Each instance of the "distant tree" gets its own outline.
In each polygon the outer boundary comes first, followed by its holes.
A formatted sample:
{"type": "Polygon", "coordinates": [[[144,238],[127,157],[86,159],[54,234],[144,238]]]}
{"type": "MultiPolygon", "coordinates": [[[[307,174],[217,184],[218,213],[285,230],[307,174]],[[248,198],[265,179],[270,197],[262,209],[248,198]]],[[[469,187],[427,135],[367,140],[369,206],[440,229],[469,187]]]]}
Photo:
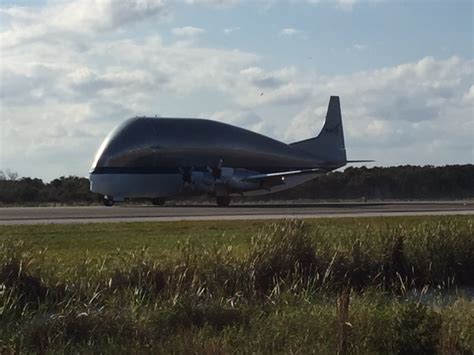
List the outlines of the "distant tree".
{"type": "Polygon", "coordinates": [[[429,166],[406,166],[365,168],[367,167],[349,167],[342,172],[333,172],[318,177],[293,189],[283,191],[276,194],[261,196],[254,199],[266,200],[277,199],[285,200],[298,199],[323,200],[330,199],[461,199],[474,198],[474,164],[466,165],[451,165],[439,167],[429,166]]]}
{"type": "MultiPolygon", "coordinates": [[[[286,190],[278,193],[256,197],[254,200],[286,200],[301,199],[316,200],[363,199],[469,199],[474,198],[474,165],[455,165],[439,167],[429,166],[410,166],[359,168],[350,167],[342,172],[333,172],[326,174],[293,189],[286,190]]],[[[0,204],[36,204],[50,202],[67,204],[78,203],[96,203],[101,201],[101,195],[90,192],[88,179],[73,176],[57,178],[48,183],[44,183],[41,179],[31,178],[18,178],[19,175],[8,170],[0,171],[0,204]]]]}
{"type": "Polygon", "coordinates": [[[18,179],[18,173],[14,172],[13,172],[9,169],[4,170],[6,171],[0,170],[0,180],[9,180],[14,181],[18,179]]]}

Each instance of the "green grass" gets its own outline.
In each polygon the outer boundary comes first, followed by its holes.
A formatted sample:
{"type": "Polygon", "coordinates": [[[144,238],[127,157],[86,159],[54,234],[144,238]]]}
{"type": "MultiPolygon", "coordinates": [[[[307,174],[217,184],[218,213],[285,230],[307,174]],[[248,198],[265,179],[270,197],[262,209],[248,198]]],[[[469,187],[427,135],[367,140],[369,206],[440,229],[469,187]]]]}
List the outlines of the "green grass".
{"type": "Polygon", "coordinates": [[[132,250],[146,247],[153,256],[168,256],[179,243],[191,238],[195,242],[200,244],[209,245],[216,242],[225,244],[231,241],[240,245],[249,243],[251,236],[263,226],[263,222],[255,222],[251,221],[243,223],[239,221],[225,222],[197,222],[147,222],[125,223],[70,224],[64,225],[40,225],[0,226],[0,240],[11,239],[21,239],[33,249],[40,249],[47,248],[51,256],[63,258],[74,264],[86,251],[93,256],[101,256],[114,254],[116,250],[132,250]]]}
{"type": "Polygon", "coordinates": [[[0,350],[20,352],[83,352],[224,353],[407,353],[472,353],[474,346],[474,302],[461,289],[474,286],[474,229],[472,216],[417,217],[317,219],[304,222],[232,221],[172,222],[20,226],[0,226],[0,350]],[[445,297],[448,290],[455,296],[445,297]]]}
{"type": "MultiPolygon", "coordinates": [[[[122,251],[139,249],[145,247],[151,255],[158,257],[166,257],[175,252],[178,244],[188,240],[197,245],[209,246],[214,244],[225,245],[231,244],[236,251],[244,251],[248,248],[251,238],[261,232],[264,227],[276,222],[269,220],[251,220],[249,221],[198,221],[112,223],[37,225],[6,225],[0,226],[0,241],[10,239],[24,241],[30,249],[39,250],[47,248],[49,256],[54,260],[59,257],[67,264],[75,264],[86,252],[91,256],[103,256],[115,254],[117,249],[122,251]]],[[[361,231],[364,235],[367,229],[380,229],[401,226],[405,228],[414,228],[423,225],[433,225],[445,221],[461,221],[467,223],[472,223],[472,217],[466,216],[448,217],[426,216],[424,217],[395,217],[310,219],[305,221],[309,226],[321,229],[326,234],[325,241],[332,243],[333,236],[338,236],[334,243],[340,243],[342,247],[349,247],[353,240],[359,238],[361,231]]]]}

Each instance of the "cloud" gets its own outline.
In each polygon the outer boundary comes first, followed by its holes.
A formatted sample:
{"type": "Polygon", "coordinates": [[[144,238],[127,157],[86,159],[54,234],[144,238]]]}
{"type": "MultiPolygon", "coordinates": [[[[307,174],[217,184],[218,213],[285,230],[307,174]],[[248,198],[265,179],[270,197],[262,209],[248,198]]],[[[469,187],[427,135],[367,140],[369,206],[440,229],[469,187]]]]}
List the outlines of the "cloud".
{"type": "Polygon", "coordinates": [[[121,27],[130,23],[141,21],[147,18],[153,17],[164,12],[164,2],[161,0],[137,0],[125,1],[103,0],[97,1],[89,0],[73,1],[69,4],[58,6],[50,10],[50,16],[53,20],[53,24],[57,25],[59,28],[68,29],[75,31],[82,29],[96,31],[103,31],[121,27]]]}
{"type": "Polygon", "coordinates": [[[177,36],[188,36],[190,37],[195,36],[201,34],[205,32],[205,30],[201,28],[190,26],[186,26],[184,27],[174,28],[172,29],[172,33],[177,36]]]}
{"type": "Polygon", "coordinates": [[[295,105],[304,103],[311,95],[311,87],[300,76],[300,74],[295,67],[284,67],[278,70],[269,71],[259,67],[252,66],[241,70],[237,79],[237,86],[236,101],[244,107],[271,106],[295,105]]]}
{"type": "Polygon", "coordinates": [[[244,127],[288,142],[308,138],[317,134],[323,122],[329,95],[340,95],[349,158],[374,158],[379,165],[408,164],[436,164],[473,162],[473,152],[474,61],[456,57],[437,59],[428,56],[417,61],[345,75],[321,76],[294,66],[268,67],[264,58],[254,53],[239,50],[205,47],[191,41],[164,42],[159,35],[145,35],[130,31],[126,24],[160,19],[168,12],[161,2],[136,2],[122,2],[117,10],[103,4],[102,17],[87,13],[72,16],[69,4],[81,7],[82,2],[54,3],[38,9],[14,7],[1,10],[9,19],[2,35],[14,34],[7,46],[3,43],[0,71],[1,169],[9,168],[24,175],[52,178],[66,174],[86,175],[93,157],[103,138],[114,126],[131,116],[160,114],[164,116],[196,117],[201,112],[209,113],[208,117],[244,127]],[[53,19],[52,14],[69,13],[72,25],[65,24],[65,19],[53,19]],[[142,9],[154,5],[151,14],[142,9]],[[127,7],[132,13],[122,14],[127,11],[120,6],[127,7]]]}
{"type": "Polygon", "coordinates": [[[213,8],[228,8],[233,6],[241,2],[240,0],[184,0],[185,3],[189,5],[195,5],[208,7],[213,8]]]}
{"type": "Polygon", "coordinates": [[[306,0],[306,2],[313,5],[320,4],[328,3],[329,4],[335,6],[335,7],[344,11],[351,11],[354,7],[356,4],[365,3],[378,3],[386,0],[306,0]]]}
{"type": "Polygon", "coordinates": [[[349,11],[347,10],[352,10],[354,5],[358,2],[360,1],[358,0],[336,0],[337,6],[343,10],[349,11]]]}
{"type": "Polygon", "coordinates": [[[54,40],[55,38],[66,39],[68,35],[75,34],[90,35],[94,33],[108,31],[148,19],[167,15],[163,0],[133,0],[125,1],[103,0],[98,1],[90,0],[77,0],[69,2],[53,2],[41,8],[29,7],[6,7],[0,8],[0,14],[6,17],[9,29],[0,33],[0,46],[6,48],[29,43],[39,39],[54,40]]]}
{"type": "Polygon", "coordinates": [[[171,112],[162,105],[183,96],[186,106],[183,116],[196,116],[196,107],[206,107],[211,112],[208,117],[237,125],[290,142],[315,136],[323,123],[329,95],[340,95],[349,157],[377,159],[377,164],[411,164],[473,162],[472,133],[474,129],[472,115],[474,89],[470,80],[474,73],[474,61],[454,57],[443,60],[427,57],[415,62],[342,76],[312,76],[291,66],[273,70],[266,69],[257,55],[240,51],[203,48],[191,43],[164,44],[158,35],[139,40],[124,39],[93,42],[87,51],[79,53],[76,47],[61,47],[62,56],[58,57],[58,48],[53,45],[31,45],[29,54],[17,48],[9,50],[2,64],[2,84],[9,89],[1,91],[0,108],[2,115],[2,165],[26,175],[42,174],[50,178],[68,173],[84,175],[100,142],[109,130],[126,118],[136,115],[160,113],[168,117],[171,112]],[[28,161],[34,161],[45,167],[40,174],[28,161]],[[210,98],[203,99],[206,92],[210,98]]]}
{"type": "Polygon", "coordinates": [[[358,51],[363,51],[368,48],[367,47],[366,45],[356,43],[356,44],[353,45],[353,48],[358,51]]]}
{"type": "Polygon", "coordinates": [[[224,28],[223,31],[225,35],[226,33],[226,35],[240,31],[240,27],[232,27],[228,28],[224,28]]]}
{"type": "Polygon", "coordinates": [[[443,60],[436,60],[431,57],[426,57],[416,62],[343,76],[316,78],[312,98],[315,102],[307,104],[294,118],[285,136],[288,141],[300,140],[316,134],[320,129],[323,122],[329,94],[340,95],[349,155],[353,158],[375,158],[379,164],[410,164],[473,163],[474,149],[471,136],[474,131],[473,107],[470,101],[471,79],[474,74],[474,61],[453,57],[443,60]]]}
{"type": "Polygon", "coordinates": [[[301,34],[301,31],[297,29],[293,28],[284,28],[280,31],[280,35],[285,36],[293,36],[301,34]]]}
{"type": "Polygon", "coordinates": [[[266,89],[277,88],[285,82],[285,78],[288,74],[291,75],[291,71],[296,69],[292,68],[288,68],[275,73],[268,72],[263,69],[259,67],[249,67],[240,71],[241,77],[249,83],[250,83],[258,89],[266,89]]]}
{"type": "Polygon", "coordinates": [[[471,85],[468,92],[465,93],[463,97],[464,102],[469,103],[473,105],[473,111],[474,109],[474,85],[471,85]]]}
{"type": "MultiPolygon", "coordinates": [[[[66,174],[86,175],[93,156],[101,141],[110,130],[126,118],[137,115],[161,113],[169,116],[172,111],[162,107],[170,102],[189,95],[189,103],[203,91],[230,93],[238,82],[235,73],[254,64],[259,59],[256,55],[236,50],[223,50],[199,47],[191,43],[180,42],[165,46],[158,35],[141,39],[94,39],[85,51],[73,46],[38,40],[30,44],[28,52],[21,47],[13,47],[3,52],[1,71],[2,85],[0,92],[0,110],[2,119],[1,166],[10,168],[24,175],[51,178],[66,174]],[[92,134],[85,137],[84,132],[92,134]]],[[[196,114],[191,111],[188,115],[192,116],[196,114]]],[[[193,104],[189,104],[192,111],[193,104]]]]}
{"type": "Polygon", "coordinates": [[[268,121],[267,124],[260,115],[251,110],[226,110],[222,111],[218,111],[210,114],[208,118],[215,120],[242,127],[245,127],[255,132],[262,132],[268,124],[268,121]]]}

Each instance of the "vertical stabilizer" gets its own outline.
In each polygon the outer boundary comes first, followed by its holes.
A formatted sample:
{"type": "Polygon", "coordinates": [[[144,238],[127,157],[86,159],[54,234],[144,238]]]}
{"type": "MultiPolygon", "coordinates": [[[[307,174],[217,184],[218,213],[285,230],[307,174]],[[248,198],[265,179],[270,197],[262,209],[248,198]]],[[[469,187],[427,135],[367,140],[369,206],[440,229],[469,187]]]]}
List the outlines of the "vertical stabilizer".
{"type": "Polygon", "coordinates": [[[330,163],[339,164],[337,163],[345,164],[347,160],[345,148],[340,101],[338,96],[331,96],[328,107],[325,123],[321,131],[317,137],[293,143],[290,145],[293,147],[311,154],[324,161],[330,163]]]}

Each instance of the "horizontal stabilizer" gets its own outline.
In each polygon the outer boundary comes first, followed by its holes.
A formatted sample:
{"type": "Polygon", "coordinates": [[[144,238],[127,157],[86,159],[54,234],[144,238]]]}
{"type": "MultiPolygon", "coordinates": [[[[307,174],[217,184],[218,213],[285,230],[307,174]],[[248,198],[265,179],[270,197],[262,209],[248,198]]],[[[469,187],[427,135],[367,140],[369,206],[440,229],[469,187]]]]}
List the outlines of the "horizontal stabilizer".
{"type": "Polygon", "coordinates": [[[287,176],[303,175],[308,174],[324,174],[328,172],[326,169],[316,168],[311,169],[297,170],[280,172],[264,174],[252,175],[247,177],[242,180],[247,181],[262,181],[266,180],[280,178],[282,181],[287,176]]]}

